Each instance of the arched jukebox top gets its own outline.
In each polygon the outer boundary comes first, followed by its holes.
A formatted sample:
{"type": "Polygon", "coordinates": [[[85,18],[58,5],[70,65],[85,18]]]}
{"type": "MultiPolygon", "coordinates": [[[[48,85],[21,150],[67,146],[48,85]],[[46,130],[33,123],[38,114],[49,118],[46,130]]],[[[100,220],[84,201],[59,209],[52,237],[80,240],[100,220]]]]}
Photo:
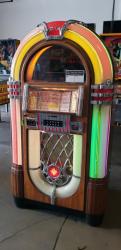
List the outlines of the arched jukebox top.
{"type": "MultiPolygon", "coordinates": [[[[107,176],[107,156],[109,132],[109,126],[112,97],[113,87],[112,89],[113,73],[112,61],[109,54],[105,46],[98,36],[79,21],[70,20],[68,21],[59,21],[47,23],[43,23],[37,26],[31,33],[26,36],[20,44],[17,50],[12,63],[11,76],[9,82],[9,93],[11,104],[12,136],[13,154],[13,163],[21,166],[23,161],[22,140],[22,130],[21,121],[25,124],[27,128],[36,129],[50,133],[62,133],[74,135],[74,146],[82,148],[82,138],[84,133],[88,134],[91,129],[90,136],[90,161],[89,174],[91,178],[101,178],[107,176]],[[91,109],[91,103],[94,105],[91,109]],[[102,132],[104,138],[102,141],[102,132]]],[[[73,160],[74,169],[81,163],[83,151],[78,161],[76,158],[76,152],[74,148],[75,154],[73,160]]],[[[74,174],[80,177],[82,171],[78,169],[74,174]]]]}
{"type": "MultiPolygon", "coordinates": [[[[100,84],[113,77],[113,73],[112,64],[110,57],[106,48],[98,36],[90,30],[80,22],[76,21],[70,21],[72,20],[66,22],[62,21],[57,22],[43,23],[41,24],[23,39],[14,57],[11,72],[11,76],[14,80],[19,81],[21,77],[21,72],[23,64],[30,62],[30,60],[34,61],[30,63],[30,69],[28,69],[26,77],[30,80],[32,76],[32,71],[30,75],[29,74],[32,69],[32,65],[38,61],[39,57],[42,58],[39,60],[44,60],[44,55],[49,57],[56,53],[56,60],[62,62],[63,59],[66,64],[69,55],[71,60],[75,60],[75,63],[79,63],[79,56],[84,64],[84,58],[83,53],[85,52],[87,56],[91,62],[93,69],[95,78],[93,83],[100,84]],[[81,49],[82,53],[77,52],[81,49]],[[106,65],[106,70],[104,69],[106,65]],[[60,60],[57,59],[60,58],[60,60]]],[[[44,80],[42,74],[40,79],[44,80]]],[[[62,66],[61,69],[62,72],[62,66]]]]}

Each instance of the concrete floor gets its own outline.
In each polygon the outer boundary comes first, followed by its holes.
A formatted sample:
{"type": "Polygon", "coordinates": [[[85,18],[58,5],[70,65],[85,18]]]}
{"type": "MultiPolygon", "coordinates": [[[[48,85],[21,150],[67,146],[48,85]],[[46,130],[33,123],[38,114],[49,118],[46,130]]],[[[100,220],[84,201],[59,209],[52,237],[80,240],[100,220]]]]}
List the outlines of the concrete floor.
{"type": "Polygon", "coordinates": [[[121,128],[114,130],[113,135],[112,152],[110,161],[111,165],[111,169],[109,187],[108,205],[102,226],[99,228],[91,227],[85,223],[78,217],[71,215],[67,216],[60,212],[55,213],[45,210],[36,210],[18,209],[14,204],[10,189],[10,173],[11,159],[10,136],[10,131],[9,114],[2,112],[2,118],[3,122],[0,125],[0,250],[120,250],[121,248],[121,142],[120,144],[121,136],[121,128]]]}

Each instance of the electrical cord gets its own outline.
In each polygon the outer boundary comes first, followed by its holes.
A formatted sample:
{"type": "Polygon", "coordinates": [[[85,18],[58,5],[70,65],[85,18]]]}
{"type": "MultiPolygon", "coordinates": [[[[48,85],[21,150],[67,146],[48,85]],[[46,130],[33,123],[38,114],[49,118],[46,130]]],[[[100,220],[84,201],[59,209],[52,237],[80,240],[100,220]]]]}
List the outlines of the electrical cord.
{"type": "Polygon", "coordinates": [[[55,250],[59,239],[61,233],[64,225],[67,220],[69,216],[67,215],[64,219],[64,220],[58,232],[54,245],[52,250],[55,250]]]}
{"type": "Polygon", "coordinates": [[[111,26],[110,29],[111,29],[110,31],[112,34],[113,30],[114,23],[115,15],[115,0],[113,0],[112,14],[111,26]]]}

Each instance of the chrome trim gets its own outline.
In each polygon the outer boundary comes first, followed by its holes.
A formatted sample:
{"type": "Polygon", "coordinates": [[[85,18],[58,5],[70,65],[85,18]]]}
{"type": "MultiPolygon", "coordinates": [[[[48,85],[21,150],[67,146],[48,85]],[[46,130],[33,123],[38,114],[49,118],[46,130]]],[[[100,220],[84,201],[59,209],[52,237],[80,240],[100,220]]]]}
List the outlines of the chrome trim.
{"type": "Polygon", "coordinates": [[[111,81],[109,80],[104,83],[100,84],[93,84],[91,85],[91,89],[114,89],[114,87],[111,81]]]}
{"type": "Polygon", "coordinates": [[[28,105],[28,96],[29,90],[28,91],[29,87],[29,86],[26,82],[26,84],[24,84],[23,94],[22,103],[22,111],[25,112],[27,111],[28,105]]]}
{"type": "Polygon", "coordinates": [[[76,23],[84,26],[87,27],[87,25],[83,22],[76,20],[70,20],[66,21],[64,25],[62,26],[64,27],[59,27],[59,26],[55,28],[52,27],[50,28],[47,27],[47,23],[45,22],[42,23],[37,25],[37,27],[39,27],[42,32],[43,30],[44,36],[45,34],[45,39],[48,40],[62,40],[64,35],[64,32],[69,28],[67,27],[71,24],[76,24],[76,23]],[[48,35],[49,31],[54,30],[54,29],[57,30],[59,30],[59,35],[55,35],[51,36],[48,35]]]}
{"type": "Polygon", "coordinates": [[[13,99],[20,99],[21,97],[21,87],[20,83],[21,85],[20,81],[16,81],[10,76],[8,81],[7,82],[8,87],[9,85],[8,90],[8,94],[9,92],[8,98],[13,99]]]}
{"type": "Polygon", "coordinates": [[[92,94],[91,92],[91,97],[112,97],[113,95],[113,93],[99,93],[93,92],[92,94]]]}
{"type": "Polygon", "coordinates": [[[111,105],[112,104],[112,100],[111,102],[103,101],[92,101],[91,99],[91,104],[94,105],[103,105],[101,104],[107,105],[111,105]]]}

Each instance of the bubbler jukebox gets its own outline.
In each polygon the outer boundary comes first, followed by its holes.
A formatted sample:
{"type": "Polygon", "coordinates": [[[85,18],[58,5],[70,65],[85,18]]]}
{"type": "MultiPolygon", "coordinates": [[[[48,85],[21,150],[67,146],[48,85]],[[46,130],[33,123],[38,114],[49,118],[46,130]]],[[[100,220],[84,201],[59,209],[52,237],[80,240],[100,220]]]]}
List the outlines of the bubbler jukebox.
{"type": "Polygon", "coordinates": [[[105,210],[108,175],[108,152],[110,128],[111,107],[113,92],[113,69],[111,60],[108,51],[99,37],[79,21],[70,20],[65,22],[61,21],[40,24],[29,34],[24,39],[20,44],[17,50],[12,63],[11,76],[9,80],[9,92],[11,112],[12,142],[12,154],[13,164],[11,170],[11,174],[12,192],[17,206],[21,206],[29,201],[47,204],[58,207],[63,207],[85,213],[89,223],[95,225],[99,225],[105,210]]]}

